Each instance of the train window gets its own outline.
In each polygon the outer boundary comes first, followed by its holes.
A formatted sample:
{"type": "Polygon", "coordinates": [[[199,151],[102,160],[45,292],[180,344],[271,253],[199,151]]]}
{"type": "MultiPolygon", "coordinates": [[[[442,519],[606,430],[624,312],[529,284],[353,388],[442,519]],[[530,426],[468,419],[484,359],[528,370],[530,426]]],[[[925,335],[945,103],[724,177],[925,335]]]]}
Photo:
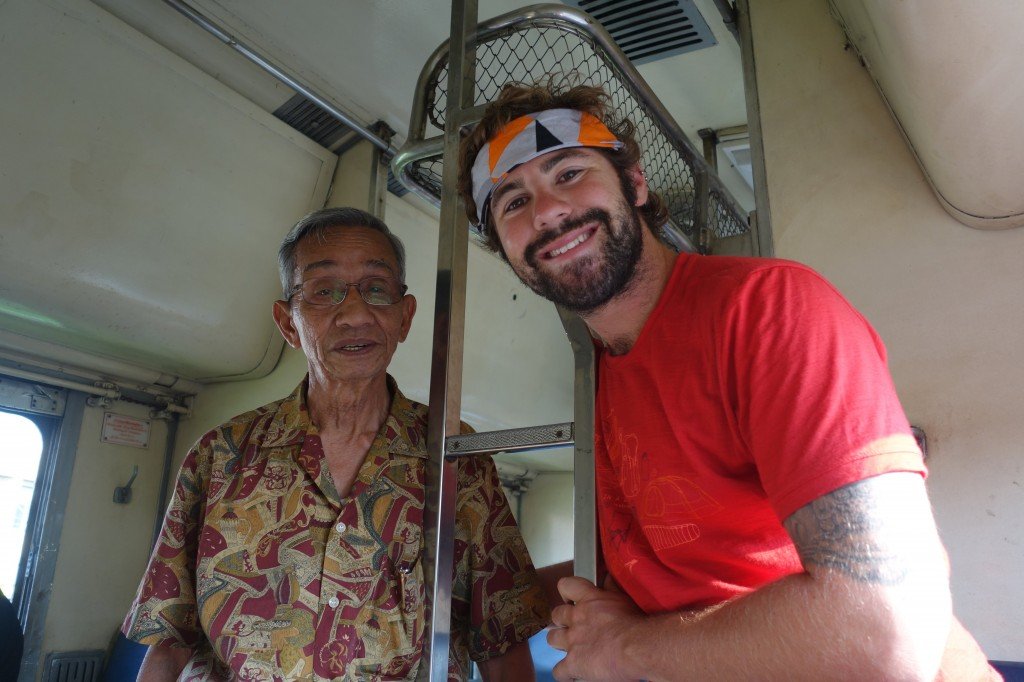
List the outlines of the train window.
{"type": "Polygon", "coordinates": [[[11,599],[13,595],[25,539],[40,461],[43,450],[43,437],[37,425],[28,417],[13,413],[0,411],[0,442],[3,446],[0,450],[0,590],[11,599]]]}
{"type": "Polygon", "coordinates": [[[17,414],[0,412],[0,440],[4,445],[0,455],[0,590],[10,597],[13,593],[42,452],[42,434],[34,422],[28,418],[17,414]]]}

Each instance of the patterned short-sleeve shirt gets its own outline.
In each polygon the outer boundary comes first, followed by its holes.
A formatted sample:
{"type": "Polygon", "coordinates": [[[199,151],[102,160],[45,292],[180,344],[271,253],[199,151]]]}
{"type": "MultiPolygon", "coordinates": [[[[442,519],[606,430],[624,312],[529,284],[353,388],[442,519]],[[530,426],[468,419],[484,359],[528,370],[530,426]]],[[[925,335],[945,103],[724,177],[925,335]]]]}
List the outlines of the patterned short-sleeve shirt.
{"type": "MultiPolygon", "coordinates": [[[[145,644],[187,646],[195,652],[180,679],[295,680],[401,680],[415,677],[424,638],[425,580],[421,563],[427,407],[406,399],[388,377],[393,397],[390,412],[363,461],[348,497],[340,498],[324,460],[320,437],[309,420],[305,402],[305,381],[288,397],[238,417],[204,435],[184,460],[156,548],[122,630],[128,638],[145,644]]],[[[548,623],[547,608],[532,565],[489,457],[459,459],[456,536],[449,680],[467,679],[470,658],[483,661],[528,638],[548,623]]]]}

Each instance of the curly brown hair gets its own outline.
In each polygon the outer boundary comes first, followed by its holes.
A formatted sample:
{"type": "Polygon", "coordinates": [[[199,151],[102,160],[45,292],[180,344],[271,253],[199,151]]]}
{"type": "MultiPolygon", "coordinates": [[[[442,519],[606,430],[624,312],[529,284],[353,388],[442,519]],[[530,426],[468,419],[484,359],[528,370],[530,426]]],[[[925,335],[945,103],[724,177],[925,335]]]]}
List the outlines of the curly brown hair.
{"type": "MultiPolygon", "coordinates": [[[[496,100],[489,104],[476,128],[460,142],[457,190],[463,201],[470,221],[476,223],[477,209],[472,192],[472,168],[478,152],[496,133],[513,120],[527,114],[550,109],[563,108],[578,110],[594,115],[624,144],[618,151],[602,150],[615,168],[624,189],[633,189],[627,178],[627,172],[640,162],[641,151],[635,137],[635,126],[629,119],[617,117],[613,112],[609,96],[602,88],[583,85],[568,86],[550,76],[546,81],[532,85],[513,83],[505,85],[496,100]]],[[[668,213],[664,202],[660,196],[651,191],[645,204],[638,209],[649,229],[657,229],[667,221],[668,213]]],[[[493,218],[489,213],[484,232],[487,247],[508,260],[494,228],[493,218]]]]}

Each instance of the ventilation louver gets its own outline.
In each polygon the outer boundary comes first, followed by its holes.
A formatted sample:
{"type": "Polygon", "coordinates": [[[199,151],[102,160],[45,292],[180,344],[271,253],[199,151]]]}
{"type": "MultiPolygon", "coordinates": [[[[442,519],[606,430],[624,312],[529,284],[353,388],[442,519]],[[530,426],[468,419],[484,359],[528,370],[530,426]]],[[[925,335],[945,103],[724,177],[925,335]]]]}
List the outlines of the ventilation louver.
{"type": "Polygon", "coordinates": [[[273,115],[298,131],[324,147],[329,148],[345,135],[351,131],[349,127],[339,121],[327,111],[301,94],[296,94],[272,113],[273,115]]]}
{"type": "Polygon", "coordinates": [[[389,191],[399,197],[401,197],[409,193],[409,191],[393,174],[389,165],[387,173],[387,187],[389,191]]]}
{"type": "Polygon", "coordinates": [[[588,13],[604,27],[634,64],[642,64],[668,57],[713,46],[717,43],[707,23],[692,0],[565,0],[566,4],[577,7],[588,13]]]}
{"type": "Polygon", "coordinates": [[[99,682],[101,676],[105,653],[101,650],[49,653],[45,658],[42,682],[99,682]]]}
{"type": "MultiPolygon", "coordinates": [[[[339,121],[327,111],[301,94],[296,94],[276,110],[273,115],[304,135],[326,148],[330,149],[345,136],[352,132],[352,129],[339,121]]],[[[410,191],[396,179],[389,168],[387,182],[388,190],[400,198],[410,191]]]]}

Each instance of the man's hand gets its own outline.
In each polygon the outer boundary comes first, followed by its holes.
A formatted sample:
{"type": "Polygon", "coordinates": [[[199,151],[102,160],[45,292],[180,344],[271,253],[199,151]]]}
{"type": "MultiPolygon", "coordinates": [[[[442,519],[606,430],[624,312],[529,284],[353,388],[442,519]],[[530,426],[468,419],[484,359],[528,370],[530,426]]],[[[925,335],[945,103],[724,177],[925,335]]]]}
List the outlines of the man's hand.
{"type": "Polygon", "coordinates": [[[552,647],[566,652],[566,657],[552,670],[556,680],[585,680],[589,682],[636,680],[640,676],[633,673],[633,664],[627,661],[627,649],[630,638],[637,636],[648,619],[625,594],[615,590],[601,590],[587,580],[577,577],[567,577],[558,582],[559,592],[566,603],[552,610],[553,628],[549,631],[547,640],[552,647]]]}

